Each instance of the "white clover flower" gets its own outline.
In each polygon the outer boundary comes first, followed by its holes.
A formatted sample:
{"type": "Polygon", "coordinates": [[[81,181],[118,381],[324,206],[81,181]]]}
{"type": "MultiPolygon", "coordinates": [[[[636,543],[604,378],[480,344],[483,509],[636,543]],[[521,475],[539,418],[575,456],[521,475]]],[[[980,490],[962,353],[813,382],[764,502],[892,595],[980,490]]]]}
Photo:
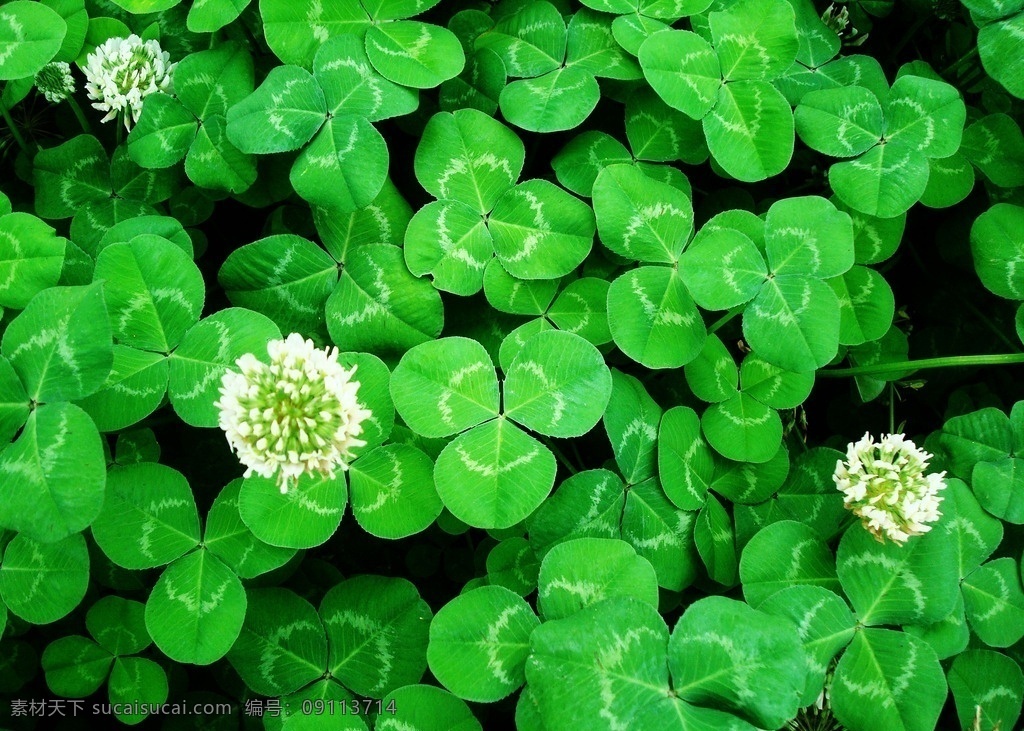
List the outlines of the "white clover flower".
{"type": "Polygon", "coordinates": [[[229,371],[222,377],[221,398],[215,405],[220,410],[219,425],[225,432],[229,443],[247,469],[245,477],[255,473],[267,478],[276,477],[282,493],[287,492],[289,483],[304,474],[315,472],[333,477],[336,468],[347,469],[352,449],[367,444],[357,436],[362,433],[362,422],[372,414],[360,405],[356,398],[360,383],[351,380],[356,367],[346,370],[337,362],[338,348],[317,349],[313,342],[294,332],[285,339],[268,342],[269,365],[262,363],[250,352],[235,361],[241,372],[229,371]]]}
{"type": "Polygon", "coordinates": [[[107,122],[123,112],[125,128],[130,130],[141,114],[144,98],[152,93],[171,91],[172,73],[177,63],[170,63],[169,53],[163,51],[156,40],[143,41],[134,34],[126,38],[110,38],[88,55],[84,71],[87,82],[85,87],[89,97],[95,101],[93,107],[108,114],[100,121],[107,122]]]}
{"type": "Polygon", "coordinates": [[[848,446],[846,461],[838,460],[833,478],[838,489],[844,493],[844,504],[862,519],[864,526],[882,543],[886,537],[901,545],[910,537],[928,532],[941,514],[938,509],[943,498],[938,493],[945,488],[944,473],[923,474],[932,455],[918,448],[901,434],[886,434],[878,444],[867,432],[861,440],[848,446]]]}
{"type": "Polygon", "coordinates": [[[39,92],[51,103],[58,103],[63,101],[75,92],[75,83],[71,73],[70,65],[65,62],[52,62],[47,64],[35,75],[34,82],[39,92]]]}

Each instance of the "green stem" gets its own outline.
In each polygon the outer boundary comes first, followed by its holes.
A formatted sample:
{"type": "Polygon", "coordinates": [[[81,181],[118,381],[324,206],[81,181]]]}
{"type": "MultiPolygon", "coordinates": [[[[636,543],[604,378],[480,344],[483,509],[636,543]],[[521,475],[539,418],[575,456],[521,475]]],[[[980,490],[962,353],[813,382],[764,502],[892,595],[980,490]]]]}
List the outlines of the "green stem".
{"type": "Polygon", "coordinates": [[[577,447],[577,441],[572,439],[569,443],[572,450],[573,454],[576,459],[576,464],[580,465],[580,469],[584,469],[585,463],[577,447]]]}
{"type": "Polygon", "coordinates": [[[558,461],[560,463],[569,471],[571,475],[575,475],[578,471],[559,448],[554,444],[553,440],[545,436],[541,436],[540,439],[552,452],[558,461]]]}
{"type": "Polygon", "coordinates": [[[940,72],[940,75],[944,77],[949,73],[960,68],[964,64],[968,62],[978,55],[978,47],[976,44],[972,49],[947,67],[947,68],[940,72]]]}
{"type": "MultiPolygon", "coordinates": [[[[1021,349],[989,318],[982,312],[966,297],[956,290],[951,290],[953,294],[958,300],[961,306],[969,311],[1012,351],[1020,353],[1021,349]]],[[[907,248],[912,258],[926,276],[932,278],[932,273],[920,256],[912,242],[907,248]]]]}
{"type": "Polygon", "coordinates": [[[87,134],[91,134],[91,126],[88,120],[85,116],[80,106],[74,98],[68,95],[67,101],[84,132],[87,134]]]}
{"type": "Polygon", "coordinates": [[[33,154],[17,126],[10,115],[10,113],[0,97],[0,111],[15,141],[26,155],[30,156],[33,154]]]}
{"type": "Polygon", "coordinates": [[[888,384],[889,398],[889,434],[895,433],[894,403],[895,399],[895,385],[891,380],[888,384]]]}
{"type": "Polygon", "coordinates": [[[1001,341],[1012,351],[1019,353],[1023,351],[989,318],[966,298],[958,293],[955,293],[961,305],[970,312],[981,322],[1001,341]]]}
{"type": "Polygon", "coordinates": [[[890,53],[888,59],[890,62],[895,59],[900,52],[904,49],[909,42],[926,22],[930,19],[930,15],[922,13],[907,32],[903,36],[901,41],[890,53]]]}
{"type": "Polygon", "coordinates": [[[842,377],[883,374],[904,371],[914,371],[932,368],[955,367],[986,365],[1009,365],[1019,363],[1024,363],[1024,353],[978,355],[966,356],[951,356],[845,368],[818,370],[817,375],[823,377],[842,377]]]}
{"type": "Polygon", "coordinates": [[[986,77],[986,72],[980,68],[976,68],[972,70],[957,82],[957,86],[965,90],[968,90],[980,81],[986,77]]]}
{"type": "Polygon", "coordinates": [[[709,327],[708,332],[709,334],[714,333],[743,311],[746,306],[746,302],[745,304],[734,307],[729,310],[718,320],[709,327]]]}

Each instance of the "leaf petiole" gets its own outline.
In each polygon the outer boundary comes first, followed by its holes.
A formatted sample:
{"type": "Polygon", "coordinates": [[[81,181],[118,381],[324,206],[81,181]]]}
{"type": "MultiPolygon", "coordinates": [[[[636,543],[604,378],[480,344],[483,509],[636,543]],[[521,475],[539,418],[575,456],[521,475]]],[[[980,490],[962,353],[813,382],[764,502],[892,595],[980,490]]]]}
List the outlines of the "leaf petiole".
{"type": "Polygon", "coordinates": [[[1024,363],[1024,353],[1008,354],[976,355],[964,356],[951,356],[881,364],[869,365],[846,368],[824,369],[817,371],[818,376],[835,378],[853,376],[870,375],[935,368],[986,365],[1007,365],[1019,363],[1024,363]]]}
{"type": "Polygon", "coordinates": [[[558,462],[566,468],[571,475],[575,475],[579,471],[566,456],[554,443],[550,437],[538,435],[540,440],[555,456],[558,462]]]}
{"type": "Polygon", "coordinates": [[[737,315],[743,312],[748,303],[744,303],[730,309],[720,318],[708,328],[708,333],[712,334],[728,323],[730,321],[737,315]]]}
{"type": "Polygon", "coordinates": [[[970,51],[966,53],[940,72],[940,76],[944,77],[949,73],[960,68],[960,67],[979,55],[978,47],[975,45],[970,51]]]}
{"type": "Polygon", "coordinates": [[[0,111],[15,141],[26,155],[31,156],[32,153],[20,131],[11,116],[9,111],[0,96],[0,111]]]}

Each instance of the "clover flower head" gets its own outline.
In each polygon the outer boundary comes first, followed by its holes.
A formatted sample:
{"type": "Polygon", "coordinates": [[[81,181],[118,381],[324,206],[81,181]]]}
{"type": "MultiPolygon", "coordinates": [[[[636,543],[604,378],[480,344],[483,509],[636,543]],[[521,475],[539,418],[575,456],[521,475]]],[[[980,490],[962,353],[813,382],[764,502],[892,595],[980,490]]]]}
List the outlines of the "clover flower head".
{"type": "Polygon", "coordinates": [[[843,46],[857,47],[863,44],[867,40],[869,33],[861,34],[856,27],[851,25],[849,9],[845,5],[838,7],[833,3],[821,14],[821,21],[841,39],[843,46]]]}
{"type": "Polygon", "coordinates": [[[247,469],[245,477],[255,473],[267,478],[276,478],[282,493],[302,475],[315,472],[333,477],[336,468],[347,469],[352,449],[367,444],[357,436],[362,433],[362,422],[372,415],[356,401],[360,382],[351,380],[356,367],[346,370],[337,362],[338,348],[317,349],[312,341],[292,332],[285,340],[275,340],[268,343],[269,364],[261,362],[250,352],[235,361],[239,371],[230,370],[222,377],[221,398],[214,405],[220,410],[219,425],[225,432],[229,443],[247,469]]]}
{"type": "Polygon", "coordinates": [[[849,10],[845,5],[839,8],[837,8],[834,2],[822,14],[821,19],[824,24],[838,35],[842,36],[844,32],[849,24],[849,10]]]}
{"type": "Polygon", "coordinates": [[[66,62],[52,62],[47,64],[36,74],[34,82],[38,90],[49,103],[58,103],[63,101],[75,92],[75,83],[71,73],[70,65],[66,62]]]}
{"type": "Polygon", "coordinates": [[[846,461],[838,460],[833,478],[838,489],[844,493],[844,504],[863,520],[864,527],[883,543],[886,537],[901,545],[910,537],[928,532],[941,515],[938,508],[943,498],[938,493],[945,488],[945,472],[924,474],[931,456],[901,434],[887,434],[877,444],[867,432],[859,442],[849,444],[846,461]]]}
{"type": "Polygon", "coordinates": [[[129,131],[141,114],[144,98],[155,92],[170,92],[172,83],[172,73],[177,63],[170,63],[169,53],[163,51],[156,40],[143,41],[136,35],[132,34],[126,38],[110,38],[87,56],[84,72],[87,80],[85,87],[89,97],[95,101],[93,107],[108,114],[100,121],[106,122],[124,112],[124,125],[129,131]]]}

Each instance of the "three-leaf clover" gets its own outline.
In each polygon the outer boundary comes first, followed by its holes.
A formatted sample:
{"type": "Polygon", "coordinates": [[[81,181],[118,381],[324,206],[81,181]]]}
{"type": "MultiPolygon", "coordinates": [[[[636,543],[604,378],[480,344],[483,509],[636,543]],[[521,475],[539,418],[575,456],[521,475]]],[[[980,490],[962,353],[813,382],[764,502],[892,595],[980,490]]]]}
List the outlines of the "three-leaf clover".
{"type": "Polygon", "coordinates": [[[783,0],[745,0],[725,10],[709,14],[710,41],[691,31],[674,30],[656,33],[643,42],[637,53],[647,81],[667,104],[702,122],[711,155],[726,173],[740,180],[751,182],[765,179],[784,171],[794,151],[793,115],[786,98],[770,83],[789,69],[796,57],[799,46],[792,6],[783,0]]]}
{"type": "Polygon", "coordinates": [[[829,171],[829,181],[837,197],[854,210],[882,218],[894,217],[906,211],[924,194],[929,178],[929,158],[948,158],[959,150],[966,113],[965,105],[958,90],[944,82],[905,74],[896,80],[885,97],[880,98],[875,91],[859,86],[814,91],[804,95],[795,113],[797,132],[808,146],[829,156],[855,159],[833,164],[829,171]]]}
{"type": "Polygon", "coordinates": [[[502,124],[473,108],[450,113],[438,113],[429,120],[414,159],[416,176],[422,186],[439,200],[427,204],[414,215],[405,234],[405,260],[413,275],[431,274],[436,288],[468,296],[480,290],[488,261],[495,255],[509,274],[520,279],[556,279],[574,270],[590,254],[595,228],[593,213],[589,206],[543,178],[517,183],[525,159],[525,148],[517,135],[502,124]]]}
{"type": "Polygon", "coordinates": [[[348,36],[357,43],[361,56],[383,77],[395,84],[415,89],[435,87],[462,72],[465,61],[463,50],[455,33],[436,25],[408,19],[437,5],[438,0],[337,0],[327,3],[316,0],[261,0],[260,7],[267,43],[275,54],[286,64],[312,69],[321,46],[339,37],[348,36]]]}
{"type": "Polygon", "coordinates": [[[133,161],[145,168],[165,168],[173,165],[184,157],[186,174],[197,186],[242,193],[256,181],[256,163],[252,156],[242,152],[228,140],[226,114],[231,107],[249,95],[254,89],[253,59],[247,50],[230,41],[212,50],[191,54],[180,61],[174,71],[174,88],[176,97],[166,94],[151,94],[145,100],[141,117],[128,138],[128,151],[133,161]]]}
{"type": "Polygon", "coordinates": [[[743,333],[748,344],[766,361],[785,370],[799,372],[812,371],[828,363],[837,354],[840,341],[840,301],[825,280],[845,274],[854,264],[853,232],[851,218],[822,197],[810,196],[778,200],[768,211],[763,224],[755,216],[719,216],[704,226],[680,260],[680,274],[697,303],[707,309],[725,309],[748,303],[743,312],[743,333]],[[742,220],[745,231],[733,227],[742,220]]]}
{"type": "Polygon", "coordinates": [[[41,660],[48,687],[57,695],[67,698],[83,698],[92,694],[107,680],[110,703],[120,706],[116,716],[125,724],[136,724],[149,715],[148,709],[133,713],[132,708],[140,705],[143,709],[166,702],[169,691],[167,675],[163,667],[152,659],[137,656],[152,644],[144,619],[145,606],[139,602],[111,595],[104,597],[92,605],[86,615],[86,627],[92,638],[76,635],[65,636],[50,643],[43,653],[41,660]]]}
{"type": "Polygon", "coordinates": [[[359,38],[353,35],[343,34],[321,45],[312,63],[312,74],[298,65],[275,66],[255,91],[228,109],[226,131],[228,140],[246,154],[267,154],[302,149],[291,168],[289,178],[295,191],[310,203],[347,212],[369,205],[383,188],[388,172],[389,155],[386,143],[371,122],[405,114],[415,109],[418,103],[417,92],[389,81],[378,73],[371,64],[359,38]]]}
{"type": "Polygon", "coordinates": [[[490,356],[480,343],[463,337],[448,337],[418,345],[407,352],[396,367],[390,385],[396,410],[413,431],[425,437],[449,437],[457,434],[438,455],[433,476],[442,501],[454,515],[468,524],[488,528],[506,528],[524,519],[545,499],[554,482],[556,466],[552,451],[520,427],[555,437],[578,436],[588,431],[601,419],[611,394],[611,374],[597,348],[579,336],[556,330],[539,333],[524,344],[504,375],[503,400],[499,399],[498,380],[490,356]]]}
{"type": "Polygon", "coordinates": [[[567,25],[559,11],[546,0],[533,0],[515,12],[502,18],[491,28],[479,34],[475,40],[475,48],[493,50],[504,64],[508,75],[519,78],[503,88],[499,97],[500,111],[509,122],[523,129],[538,132],[552,132],[577,127],[591,114],[601,97],[596,76],[633,81],[642,77],[635,61],[613,40],[610,19],[586,8],[573,15],[567,25]]]}

